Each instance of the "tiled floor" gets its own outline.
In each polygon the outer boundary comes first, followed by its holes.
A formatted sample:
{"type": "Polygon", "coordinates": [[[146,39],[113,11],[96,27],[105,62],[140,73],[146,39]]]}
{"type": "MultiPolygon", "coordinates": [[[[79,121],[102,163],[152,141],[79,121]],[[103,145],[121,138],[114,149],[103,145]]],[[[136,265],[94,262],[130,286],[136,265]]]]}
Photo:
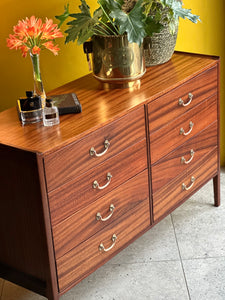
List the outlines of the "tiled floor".
{"type": "MultiPolygon", "coordinates": [[[[211,181],[179,208],[106,264],[64,295],[60,300],[146,300],[225,300],[225,205],[223,201],[225,197],[225,168],[221,175],[221,193],[222,205],[217,208],[213,206],[213,190],[211,181]]],[[[20,287],[0,279],[0,300],[42,300],[46,299],[20,287]]]]}

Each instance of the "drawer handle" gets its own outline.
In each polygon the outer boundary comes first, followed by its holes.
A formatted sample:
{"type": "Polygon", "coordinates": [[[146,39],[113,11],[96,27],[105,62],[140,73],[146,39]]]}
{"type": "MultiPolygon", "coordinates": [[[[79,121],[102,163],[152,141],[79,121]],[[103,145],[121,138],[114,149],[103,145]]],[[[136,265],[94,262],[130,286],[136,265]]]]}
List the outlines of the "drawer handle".
{"type": "Polygon", "coordinates": [[[104,146],[105,150],[103,152],[99,153],[97,153],[95,149],[93,148],[95,147],[91,147],[90,151],[89,152],[90,156],[94,156],[99,157],[103,156],[107,151],[110,145],[110,142],[107,140],[104,141],[104,146]]]}
{"type": "Polygon", "coordinates": [[[190,156],[191,156],[189,160],[187,162],[186,160],[182,155],[181,159],[181,164],[189,164],[192,160],[194,157],[195,152],[194,151],[192,148],[190,151],[190,156]]]}
{"type": "Polygon", "coordinates": [[[94,189],[96,189],[96,188],[100,190],[104,189],[110,184],[112,176],[111,173],[108,172],[106,178],[108,182],[106,184],[102,186],[100,186],[97,180],[94,181],[92,186],[93,186],[94,189]]]}
{"type": "Polygon", "coordinates": [[[188,191],[186,190],[190,190],[194,184],[195,180],[195,179],[192,175],[191,179],[191,183],[188,187],[184,184],[186,183],[182,183],[182,189],[188,191]]]}
{"type": "Polygon", "coordinates": [[[185,103],[184,102],[181,97],[178,102],[180,106],[184,106],[183,107],[187,106],[191,103],[193,98],[193,94],[191,93],[188,94],[189,101],[185,103]]]}
{"type": "Polygon", "coordinates": [[[102,251],[107,252],[111,250],[115,245],[117,237],[116,234],[113,234],[112,238],[111,239],[113,243],[112,244],[109,248],[105,248],[102,242],[100,245],[99,246],[99,251],[102,251]]]}
{"type": "Polygon", "coordinates": [[[100,213],[98,212],[96,215],[96,220],[102,220],[100,221],[104,222],[110,219],[112,216],[115,208],[113,204],[111,204],[109,208],[110,213],[111,212],[107,217],[103,218],[102,217],[100,213]]]}
{"type": "Polygon", "coordinates": [[[182,135],[186,136],[190,134],[193,128],[194,124],[191,120],[189,124],[189,128],[190,128],[188,132],[185,132],[183,128],[180,128],[180,135],[182,135]]]}

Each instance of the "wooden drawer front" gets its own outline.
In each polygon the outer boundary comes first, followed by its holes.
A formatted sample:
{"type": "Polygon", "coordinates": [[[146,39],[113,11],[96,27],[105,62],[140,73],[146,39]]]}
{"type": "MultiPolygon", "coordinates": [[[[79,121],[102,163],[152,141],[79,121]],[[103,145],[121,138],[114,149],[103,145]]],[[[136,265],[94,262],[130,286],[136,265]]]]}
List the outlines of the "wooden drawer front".
{"type": "Polygon", "coordinates": [[[121,217],[131,210],[141,202],[148,199],[148,173],[146,169],[140,174],[129,180],[125,183],[107,194],[90,205],[74,214],[62,222],[53,227],[53,233],[55,250],[55,254],[57,259],[68,252],[82,242],[86,240],[109,224],[121,217]],[[97,213],[100,213],[103,219],[111,215],[111,216],[107,221],[97,220],[96,217],[97,213]],[[112,204],[114,207],[113,213],[109,209],[112,204]]]}
{"type": "Polygon", "coordinates": [[[140,142],[108,160],[97,167],[76,178],[76,179],[49,193],[49,201],[52,225],[57,223],[70,216],[77,211],[85,207],[112,190],[142,171],[147,168],[146,143],[146,138],[140,142]],[[101,187],[108,183],[106,176],[109,171],[112,176],[111,180],[108,186],[101,190],[93,188],[93,183],[96,179],[101,187]]]}
{"type": "Polygon", "coordinates": [[[181,203],[191,196],[194,192],[216,174],[217,170],[217,148],[210,152],[208,156],[200,160],[197,168],[190,169],[189,171],[184,174],[182,174],[176,178],[157,192],[153,194],[153,205],[154,223],[160,219],[168,214],[181,203]],[[184,183],[190,190],[183,190],[182,185],[184,183]],[[195,179],[192,188],[191,185],[191,179],[192,175],[195,179]]]}
{"type": "Polygon", "coordinates": [[[84,173],[109,158],[117,154],[137,142],[145,138],[145,126],[144,107],[141,107],[121,118],[99,129],[77,142],[72,144],[71,145],[49,155],[45,158],[46,178],[48,191],[52,190],[81,174],[84,173]],[[92,147],[96,150],[97,154],[101,153],[105,150],[104,143],[107,139],[110,144],[106,153],[99,157],[91,156],[89,152],[92,147]]]}
{"type": "Polygon", "coordinates": [[[201,132],[190,139],[187,142],[177,149],[161,159],[156,164],[152,166],[152,189],[153,193],[157,191],[182,172],[186,171],[188,169],[192,168],[192,166],[198,164],[199,160],[206,155],[208,155],[210,151],[217,146],[217,122],[214,123],[201,132]],[[185,162],[181,159],[184,158],[185,162]],[[193,149],[194,153],[191,152],[193,149]]]}
{"type": "Polygon", "coordinates": [[[78,282],[88,275],[108,260],[134,238],[143,231],[150,225],[149,206],[149,202],[146,197],[145,201],[140,202],[137,206],[133,206],[125,215],[117,219],[103,230],[99,232],[60,258],[56,260],[58,275],[59,290],[62,291],[78,282]],[[99,246],[102,242],[106,249],[112,246],[112,237],[115,233],[117,238],[113,248],[107,252],[101,251],[99,250],[99,246]]]}
{"type": "Polygon", "coordinates": [[[206,71],[202,74],[186,82],[181,86],[175,89],[152,102],[148,106],[150,128],[151,132],[155,131],[159,129],[179,116],[211,96],[217,92],[217,65],[211,69],[206,71]],[[185,105],[190,100],[188,96],[190,92],[193,96],[191,103],[187,106],[183,106],[179,105],[179,100],[181,97],[185,105]]]}
{"type": "Polygon", "coordinates": [[[151,155],[151,163],[153,164],[165,155],[187,141],[188,139],[207,127],[217,119],[217,96],[215,95],[208,99],[194,108],[190,110],[185,114],[181,116],[159,130],[153,133],[150,132],[150,139],[151,147],[150,145],[151,155]],[[189,135],[184,135],[180,134],[180,129],[183,128],[186,134],[190,130],[190,122],[193,122],[194,125],[189,135]]]}

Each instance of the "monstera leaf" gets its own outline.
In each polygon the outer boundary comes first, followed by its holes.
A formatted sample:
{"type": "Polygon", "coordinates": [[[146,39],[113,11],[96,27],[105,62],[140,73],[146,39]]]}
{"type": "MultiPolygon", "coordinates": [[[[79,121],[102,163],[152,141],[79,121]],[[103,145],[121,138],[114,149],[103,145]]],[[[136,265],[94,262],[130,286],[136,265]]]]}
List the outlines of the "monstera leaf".
{"type": "Polygon", "coordinates": [[[110,17],[114,24],[118,27],[119,33],[121,35],[126,33],[128,38],[129,43],[138,43],[140,46],[143,41],[143,38],[146,36],[144,20],[145,17],[143,13],[142,0],[138,0],[134,7],[129,13],[125,13],[122,9],[122,1],[118,2],[114,0],[99,0],[99,4],[103,7],[107,7],[107,11],[110,11],[109,17],[110,17]]]}
{"type": "MultiPolygon", "coordinates": [[[[94,29],[95,29],[95,25],[98,24],[99,19],[102,14],[102,12],[100,8],[95,11],[92,18],[90,13],[90,9],[85,0],[81,0],[81,5],[79,6],[81,13],[69,14],[70,18],[71,17],[75,19],[71,21],[66,24],[70,27],[64,32],[68,34],[67,35],[65,43],[67,43],[71,41],[75,41],[77,39],[77,44],[82,44],[96,33],[94,29]]],[[[57,17],[62,23],[68,15],[68,9],[63,13],[65,14],[57,17]]]]}
{"type": "Polygon", "coordinates": [[[186,9],[181,6],[183,5],[182,1],[178,0],[163,0],[164,4],[169,7],[170,7],[173,12],[173,16],[177,21],[178,17],[180,17],[184,19],[186,18],[193,22],[194,23],[198,23],[196,22],[200,21],[200,17],[191,13],[191,9],[186,9]]]}

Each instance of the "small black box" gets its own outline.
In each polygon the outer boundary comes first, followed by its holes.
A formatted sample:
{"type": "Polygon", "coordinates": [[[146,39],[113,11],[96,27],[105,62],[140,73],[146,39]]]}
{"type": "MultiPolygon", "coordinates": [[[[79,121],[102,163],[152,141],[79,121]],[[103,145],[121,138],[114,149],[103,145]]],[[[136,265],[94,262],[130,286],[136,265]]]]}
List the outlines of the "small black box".
{"type": "Polygon", "coordinates": [[[57,106],[59,111],[59,115],[75,113],[79,113],[82,112],[82,107],[75,93],[69,93],[67,94],[55,95],[48,97],[53,100],[55,106],[57,106]]]}

